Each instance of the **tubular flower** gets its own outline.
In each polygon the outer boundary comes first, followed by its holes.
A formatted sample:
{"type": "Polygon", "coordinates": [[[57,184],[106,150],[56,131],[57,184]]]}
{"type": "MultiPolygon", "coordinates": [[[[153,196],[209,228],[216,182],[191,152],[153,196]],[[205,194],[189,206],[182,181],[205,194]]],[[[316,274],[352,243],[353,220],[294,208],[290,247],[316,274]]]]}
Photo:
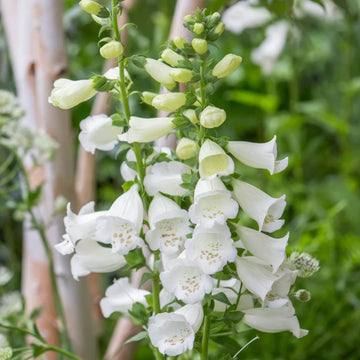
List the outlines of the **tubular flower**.
{"type": "Polygon", "coordinates": [[[187,211],[182,209],[172,200],[160,194],[156,194],[149,207],[148,216],[150,225],[150,229],[146,234],[146,240],[152,250],[160,249],[163,254],[170,255],[178,254],[182,250],[187,234],[191,232],[187,211]]]}
{"type": "Polygon", "coordinates": [[[138,246],[143,244],[143,240],[138,235],[142,225],[143,217],[143,206],[142,201],[138,193],[137,185],[133,185],[130,190],[120,196],[113,204],[105,216],[102,216],[97,219],[96,228],[96,237],[98,241],[111,244],[113,252],[116,252],[122,255],[124,255],[138,246]]]}
{"type": "Polygon", "coordinates": [[[62,78],[54,81],[54,88],[51,92],[51,94],[48,99],[49,103],[53,105],[62,109],[69,109],[89,99],[95,95],[96,91],[93,87],[93,80],[82,80],[74,81],[67,79],[62,78]]]}
{"type": "Polygon", "coordinates": [[[217,63],[212,71],[212,75],[217,77],[218,78],[222,78],[227,76],[234,72],[240,65],[242,61],[242,57],[232,54],[227,54],[227,55],[217,63]]]}
{"type": "Polygon", "coordinates": [[[225,224],[227,219],[236,217],[238,210],[238,205],[236,201],[231,198],[231,192],[227,190],[225,186],[219,178],[215,176],[209,179],[199,179],[199,180],[195,188],[194,198],[195,202],[190,206],[189,211],[190,218],[193,223],[200,224],[206,227],[212,226],[214,223],[225,224]]]}
{"type": "Polygon", "coordinates": [[[178,142],[176,149],[176,154],[180,159],[185,160],[194,157],[199,148],[196,142],[190,139],[183,137],[178,142]]]}
{"type": "Polygon", "coordinates": [[[200,149],[199,156],[199,170],[201,178],[205,178],[205,179],[217,174],[220,175],[231,175],[234,171],[234,163],[233,161],[218,144],[208,139],[202,144],[200,149]]]}
{"type": "Polygon", "coordinates": [[[163,85],[170,90],[171,90],[175,87],[176,83],[170,76],[169,74],[172,69],[171,67],[165,64],[160,61],[149,58],[146,59],[145,69],[152,78],[163,85]]]}
{"type": "Polygon", "coordinates": [[[112,119],[103,113],[98,115],[90,116],[80,122],[80,127],[81,131],[79,135],[79,139],[82,146],[87,152],[95,153],[95,149],[104,150],[112,150],[115,145],[118,141],[118,135],[122,133],[122,128],[112,125],[112,119]]]}
{"type": "Polygon", "coordinates": [[[278,161],[276,160],[277,154],[276,136],[274,136],[272,140],[266,143],[256,143],[240,141],[231,141],[227,143],[226,149],[237,159],[243,163],[247,165],[255,168],[266,169],[272,174],[279,173],[287,167],[288,163],[288,157],[278,161]]]}
{"type": "Polygon", "coordinates": [[[192,78],[194,74],[193,73],[191,70],[187,69],[179,68],[181,69],[173,69],[169,72],[169,76],[175,81],[181,83],[185,83],[189,82],[192,78]]]}
{"type": "Polygon", "coordinates": [[[185,58],[174,51],[168,48],[162,52],[161,57],[166,63],[173,66],[177,66],[179,61],[185,60],[183,59],[185,58]]]}
{"type": "Polygon", "coordinates": [[[258,223],[259,231],[273,232],[281,228],[284,223],[284,220],[279,220],[286,206],[285,195],[284,195],[279,198],[273,198],[259,189],[245,182],[238,180],[233,180],[232,184],[233,186],[233,193],[240,206],[247,214],[250,217],[258,223]]]}
{"type": "Polygon", "coordinates": [[[158,110],[169,111],[174,111],[186,104],[186,94],[184,93],[179,92],[175,92],[173,93],[161,94],[154,97],[152,101],[152,106],[153,106],[158,110]]]}
{"type": "Polygon", "coordinates": [[[129,143],[137,142],[144,143],[153,141],[158,139],[163,136],[167,135],[175,126],[172,121],[173,119],[169,117],[149,118],[143,118],[131,116],[129,124],[131,126],[127,132],[118,136],[119,140],[128,142],[129,143]]]}
{"type": "Polygon", "coordinates": [[[107,288],[105,293],[105,297],[100,300],[100,307],[103,314],[106,319],[114,312],[126,313],[131,310],[134,303],[138,302],[146,306],[146,300],[145,296],[151,293],[145,290],[139,289],[131,285],[128,278],[122,278],[117,280],[111,285],[107,288]]]}

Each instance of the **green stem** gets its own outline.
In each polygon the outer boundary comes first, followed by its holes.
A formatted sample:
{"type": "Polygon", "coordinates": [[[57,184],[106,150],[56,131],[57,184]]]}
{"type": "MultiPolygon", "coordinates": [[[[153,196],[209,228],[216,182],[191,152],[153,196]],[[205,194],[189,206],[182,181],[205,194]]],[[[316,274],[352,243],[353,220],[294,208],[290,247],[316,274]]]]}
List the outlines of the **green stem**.
{"type": "MultiPolygon", "coordinates": [[[[206,100],[206,82],[205,77],[206,63],[206,59],[204,58],[205,59],[201,59],[200,64],[200,82],[199,82],[201,102],[201,110],[204,110],[206,106],[207,101],[206,100]]],[[[205,133],[204,128],[200,123],[199,126],[199,134],[198,132],[199,138],[199,145],[201,146],[203,142],[203,140],[205,133]]]]}
{"type": "Polygon", "coordinates": [[[205,315],[204,317],[203,328],[203,335],[201,347],[201,360],[207,360],[208,358],[208,349],[209,341],[210,329],[211,319],[209,315],[205,315]]]}
{"type": "MultiPolygon", "coordinates": [[[[159,273],[155,268],[153,271],[153,308],[154,314],[156,314],[160,313],[161,309],[160,308],[160,301],[159,297],[160,289],[160,282],[159,273]]],[[[154,263],[158,262],[160,258],[159,253],[160,252],[156,252],[154,255],[154,263]]]]}
{"type": "Polygon", "coordinates": [[[71,359],[78,360],[83,360],[83,359],[73,354],[66,350],[53,346],[49,346],[51,345],[47,346],[47,350],[45,351],[54,351],[60,354],[62,354],[66,356],[71,359]]]}
{"type": "Polygon", "coordinates": [[[117,17],[117,11],[114,11],[117,6],[117,0],[112,0],[112,27],[114,31],[114,36],[116,41],[121,41],[121,37],[118,26],[117,17]]]}

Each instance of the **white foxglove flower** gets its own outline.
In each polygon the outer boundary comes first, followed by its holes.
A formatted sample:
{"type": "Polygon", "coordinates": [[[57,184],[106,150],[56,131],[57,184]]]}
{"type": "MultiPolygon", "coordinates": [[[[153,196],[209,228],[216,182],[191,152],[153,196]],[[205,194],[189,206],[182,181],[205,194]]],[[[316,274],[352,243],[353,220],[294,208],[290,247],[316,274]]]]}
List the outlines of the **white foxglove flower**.
{"type": "MultiPolygon", "coordinates": [[[[226,29],[234,33],[239,34],[244,30],[248,28],[254,28],[259,27],[267,23],[271,18],[271,14],[268,10],[263,7],[256,7],[251,5],[254,5],[254,1],[239,1],[232,6],[225,10],[223,14],[222,19],[226,26],[226,29]]],[[[257,3],[255,1],[255,6],[257,3]]]]}
{"type": "Polygon", "coordinates": [[[129,278],[125,277],[117,280],[111,285],[107,288],[105,293],[105,297],[100,300],[100,307],[103,314],[106,319],[114,312],[126,313],[131,310],[134,303],[138,302],[146,306],[146,300],[145,296],[151,293],[145,290],[139,289],[133,286],[129,282],[129,278]]]}
{"type": "Polygon", "coordinates": [[[199,170],[201,178],[208,178],[216,174],[221,175],[231,175],[234,171],[234,163],[233,161],[218,144],[208,139],[202,144],[200,149],[199,156],[199,170]]]}
{"type": "Polygon", "coordinates": [[[239,235],[240,241],[244,244],[245,248],[258,258],[262,260],[273,267],[273,273],[277,272],[280,266],[286,258],[285,249],[287,245],[289,234],[285,235],[284,237],[279,239],[273,238],[260,232],[250,228],[237,225],[235,225],[237,234],[239,235]]]}
{"type": "Polygon", "coordinates": [[[213,287],[212,279],[209,275],[205,274],[197,264],[188,260],[178,258],[170,263],[169,264],[169,269],[161,273],[160,274],[160,279],[163,286],[168,292],[174,293],[177,298],[188,304],[194,304],[202,300],[206,293],[210,293],[213,287]]]}
{"type": "Polygon", "coordinates": [[[208,179],[199,179],[199,180],[195,188],[194,198],[195,202],[189,207],[189,215],[192,222],[196,224],[200,224],[206,227],[212,226],[214,223],[225,224],[227,219],[236,217],[238,210],[238,205],[236,201],[231,198],[231,193],[217,176],[213,177],[208,179]]]}
{"type": "Polygon", "coordinates": [[[242,320],[246,324],[253,328],[263,332],[272,333],[280,332],[285,331],[289,331],[298,338],[300,338],[307,335],[308,331],[301,329],[297,318],[295,315],[295,311],[291,303],[289,301],[286,305],[278,309],[268,308],[256,308],[252,309],[244,310],[245,315],[242,320]]]}
{"type": "Polygon", "coordinates": [[[102,216],[97,219],[96,228],[96,239],[104,243],[108,243],[112,245],[112,251],[124,255],[138,246],[143,245],[143,240],[138,236],[142,225],[144,211],[142,201],[138,193],[138,189],[137,185],[133,185],[128,191],[120,196],[113,204],[105,216],[102,216]]]}
{"type": "Polygon", "coordinates": [[[113,253],[111,249],[103,247],[95,241],[86,239],[84,240],[80,240],[76,245],[75,250],[76,252],[71,260],[71,271],[73,276],[77,281],[80,276],[85,276],[93,272],[98,273],[102,273],[111,272],[117,270],[127,264],[124,257],[116,253],[113,253]]]}
{"type": "Polygon", "coordinates": [[[108,150],[112,150],[118,141],[118,135],[120,135],[122,131],[122,128],[117,126],[113,126],[111,118],[104,114],[100,114],[98,115],[90,116],[86,118],[80,122],[80,127],[81,131],[79,135],[79,140],[83,148],[88,152],[94,154],[96,149],[107,151],[108,150]]]}
{"type": "Polygon", "coordinates": [[[146,234],[146,240],[152,250],[160,249],[162,253],[169,255],[175,255],[182,251],[187,234],[191,232],[191,228],[189,226],[189,219],[187,211],[182,209],[172,200],[158,193],[154,197],[149,207],[148,214],[150,229],[146,234]]]}
{"type": "Polygon", "coordinates": [[[279,161],[276,160],[277,154],[276,136],[274,136],[272,140],[268,142],[264,143],[258,143],[239,141],[229,141],[226,148],[234,157],[243,163],[247,165],[255,168],[266,169],[272,174],[278,173],[285,169],[288,164],[288,159],[287,157],[279,161]]]}
{"type": "Polygon", "coordinates": [[[236,260],[236,265],[238,276],[241,281],[249,291],[259,297],[263,302],[266,295],[271,290],[273,283],[279,278],[271,272],[271,267],[265,264],[260,260],[255,257],[251,256],[245,256],[243,257],[238,257],[236,260]]]}
{"type": "Polygon", "coordinates": [[[163,136],[167,135],[175,126],[172,121],[174,119],[170,117],[148,118],[143,118],[131,116],[129,123],[130,127],[128,131],[118,136],[119,140],[128,142],[129,143],[137,142],[144,143],[150,142],[158,139],[163,136]]]}
{"type": "Polygon", "coordinates": [[[197,303],[195,304],[188,304],[176,310],[175,311],[174,313],[178,314],[183,315],[188,322],[189,322],[193,329],[195,333],[200,329],[203,319],[204,314],[203,313],[203,309],[201,303],[197,303]]]}
{"type": "Polygon", "coordinates": [[[289,28],[289,24],[285,21],[279,21],[269,26],[266,30],[266,37],[265,39],[258,48],[254,49],[251,56],[254,63],[260,66],[264,74],[268,74],[272,72],[277,60],[281,53],[285,45],[286,41],[287,33],[289,28]]]}
{"type": "Polygon", "coordinates": [[[284,223],[284,220],[279,219],[282,215],[286,205],[285,194],[279,198],[273,198],[261,190],[245,182],[238,180],[233,180],[232,184],[233,186],[233,193],[240,206],[250,218],[254,219],[258,223],[259,231],[273,232],[281,228],[284,223]]]}
{"type": "Polygon", "coordinates": [[[147,58],[144,67],[147,72],[153,79],[162,84],[167,88],[171,90],[175,87],[176,83],[170,76],[169,74],[170,72],[173,68],[165,64],[160,61],[149,58],[147,58]]]}
{"type": "Polygon", "coordinates": [[[67,255],[73,253],[75,249],[75,242],[73,242],[68,234],[64,234],[63,237],[63,241],[59,243],[54,245],[55,249],[61,254],[63,255],[67,255]]]}
{"type": "Polygon", "coordinates": [[[86,80],[82,80],[74,81],[63,78],[59,78],[54,83],[54,87],[49,98],[48,99],[49,103],[53,105],[62,109],[69,109],[89,99],[95,95],[96,91],[93,87],[93,79],[86,80]]]}
{"type": "MultiPolygon", "coordinates": [[[[126,161],[124,161],[121,163],[120,170],[121,175],[125,182],[130,181],[134,181],[138,173],[127,165],[126,161]]],[[[127,151],[126,158],[127,161],[136,162],[136,157],[134,151],[131,149],[127,151]]]]}
{"type": "Polygon", "coordinates": [[[151,168],[149,173],[145,176],[144,180],[144,184],[146,191],[150,196],[154,196],[158,192],[162,192],[170,195],[177,196],[181,196],[185,194],[188,190],[180,186],[183,182],[182,178],[182,174],[191,174],[190,168],[186,165],[180,162],[176,161],[171,161],[169,162],[165,162],[155,163],[151,168]]]}
{"type": "Polygon", "coordinates": [[[219,225],[215,224],[212,228],[206,228],[198,225],[195,229],[192,238],[187,240],[185,244],[186,252],[185,250],[186,258],[194,261],[202,270],[206,274],[213,274],[221,270],[225,266],[227,262],[233,262],[237,256],[237,252],[232,239],[230,231],[226,225],[219,225]]]}

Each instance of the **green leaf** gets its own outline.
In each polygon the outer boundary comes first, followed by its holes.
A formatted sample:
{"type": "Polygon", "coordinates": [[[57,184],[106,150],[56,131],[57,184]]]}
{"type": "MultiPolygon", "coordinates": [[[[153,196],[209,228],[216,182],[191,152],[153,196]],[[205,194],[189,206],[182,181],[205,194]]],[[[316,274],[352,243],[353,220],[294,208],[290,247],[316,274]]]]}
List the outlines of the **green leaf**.
{"type": "Polygon", "coordinates": [[[230,306],[231,304],[229,300],[225,294],[226,293],[221,292],[219,293],[218,293],[214,295],[213,294],[213,299],[226,304],[230,306]]]}
{"type": "Polygon", "coordinates": [[[131,147],[132,146],[128,143],[124,143],[126,142],[122,143],[121,144],[116,153],[115,158],[116,160],[120,154],[130,149],[131,147]]]}
{"type": "Polygon", "coordinates": [[[189,120],[188,120],[184,117],[175,117],[172,121],[172,122],[175,126],[175,127],[179,129],[180,128],[182,128],[188,125],[189,124],[189,120]]]}
{"type": "Polygon", "coordinates": [[[235,340],[228,336],[220,336],[212,337],[210,334],[210,339],[214,342],[223,347],[226,352],[232,355],[232,354],[236,354],[240,349],[241,347],[235,340]]]}
{"type": "Polygon", "coordinates": [[[139,286],[140,287],[147,281],[152,279],[152,275],[153,277],[152,273],[148,272],[147,272],[142,275],[141,280],[139,286]]]}
{"type": "Polygon", "coordinates": [[[33,320],[40,316],[43,310],[43,309],[42,305],[41,307],[39,307],[33,310],[30,315],[30,319],[33,320]]]}
{"type": "Polygon", "coordinates": [[[116,126],[122,127],[127,125],[126,119],[124,114],[122,113],[115,113],[110,116],[110,117],[113,121],[113,125],[116,126]]]}
{"type": "Polygon", "coordinates": [[[133,320],[134,324],[139,325],[146,325],[148,321],[148,317],[149,315],[145,306],[142,304],[138,302],[136,302],[135,304],[134,302],[132,309],[128,311],[133,320]]]}
{"type": "Polygon", "coordinates": [[[142,331],[137,334],[133,336],[124,342],[124,344],[127,344],[133,342],[140,341],[146,338],[147,337],[147,333],[146,331],[142,331]]]}
{"type": "Polygon", "coordinates": [[[100,11],[96,16],[97,16],[101,18],[106,18],[110,17],[110,12],[106,7],[102,7],[100,11]]]}
{"type": "Polygon", "coordinates": [[[47,351],[47,348],[41,345],[40,345],[33,343],[32,342],[31,346],[33,349],[33,357],[36,358],[47,351]]]}
{"type": "Polygon", "coordinates": [[[133,181],[129,181],[125,182],[122,186],[122,187],[124,191],[125,192],[126,192],[136,183],[133,181]]]}
{"type": "Polygon", "coordinates": [[[126,23],[126,24],[122,26],[119,30],[120,33],[128,27],[132,26],[137,27],[137,25],[133,23],[126,23]]]}
{"type": "Polygon", "coordinates": [[[104,76],[97,75],[90,78],[93,80],[93,85],[95,90],[101,92],[108,92],[112,90],[116,84],[117,80],[110,80],[108,79],[104,76]]]}
{"type": "Polygon", "coordinates": [[[146,264],[146,260],[142,252],[141,248],[136,248],[128,253],[127,255],[124,255],[125,259],[130,266],[131,269],[137,269],[137,270],[145,266],[146,264]]]}

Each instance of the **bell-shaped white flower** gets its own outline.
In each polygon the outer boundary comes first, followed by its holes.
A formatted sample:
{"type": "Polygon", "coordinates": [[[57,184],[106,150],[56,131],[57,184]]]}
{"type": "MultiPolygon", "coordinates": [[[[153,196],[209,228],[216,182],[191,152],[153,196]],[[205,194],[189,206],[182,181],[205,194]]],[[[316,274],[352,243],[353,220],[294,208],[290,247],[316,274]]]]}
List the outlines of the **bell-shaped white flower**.
{"type": "Polygon", "coordinates": [[[145,296],[151,293],[145,290],[139,289],[133,286],[129,283],[129,279],[126,277],[117,280],[111,285],[107,288],[105,293],[105,297],[100,300],[100,307],[103,314],[106,319],[114,312],[126,313],[131,310],[134,303],[138,302],[146,306],[146,300],[145,296]]]}
{"type": "Polygon", "coordinates": [[[203,319],[204,315],[203,310],[201,303],[198,303],[194,304],[188,304],[174,311],[176,312],[173,313],[179,314],[184,316],[193,329],[195,333],[200,329],[203,319]]]}
{"type": "Polygon", "coordinates": [[[210,293],[213,287],[212,279],[209,275],[205,274],[195,262],[191,262],[190,260],[178,258],[179,259],[174,260],[168,264],[169,268],[165,271],[160,273],[160,279],[163,286],[168,292],[174,293],[177,298],[188,304],[194,304],[202,300],[206,293],[210,293]]]}
{"type": "Polygon", "coordinates": [[[241,141],[229,141],[226,148],[234,157],[243,163],[247,165],[255,168],[266,169],[272,174],[280,172],[286,168],[288,164],[288,157],[278,161],[276,160],[277,154],[276,136],[274,136],[272,140],[268,142],[264,143],[257,143],[241,141]]]}
{"type": "Polygon", "coordinates": [[[85,276],[93,272],[98,273],[103,273],[115,271],[126,265],[126,261],[124,257],[116,253],[113,253],[110,248],[106,248],[98,244],[96,241],[85,239],[79,241],[76,245],[75,250],[76,252],[71,260],[71,271],[73,276],[77,281],[80,276],[85,276]]]}
{"type": "Polygon", "coordinates": [[[166,162],[155,163],[151,168],[149,172],[144,179],[144,184],[146,191],[150,196],[154,196],[158,192],[163,192],[163,193],[175,196],[181,196],[185,194],[188,190],[180,186],[183,182],[182,178],[182,174],[191,174],[190,168],[186,165],[180,162],[176,161],[172,161],[166,162]]]}
{"type": "Polygon", "coordinates": [[[136,142],[145,143],[153,141],[158,139],[163,136],[167,135],[175,126],[172,121],[174,119],[169,117],[149,118],[144,118],[136,117],[132,116],[129,123],[130,127],[128,131],[118,136],[119,140],[124,141],[130,143],[136,142]]]}
{"type": "Polygon", "coordinates": [[[138,235],[142,226],[143,216],[143,206],[142,201],[138,193],[138,189],[137,185],[133,185],[128,191],[120,196],[113,204],[106,215],[98,218],[96,225],[96,239],[101,242],[111,244],[113,252],[117,252],[122,255],[124,255],[138,246],[143,245],[143,240],[138,235]]]}
{"type": "Polygon", "coordinates": [[[75,249],[75,243],[73,242],[68,234],[64,234],[63,237],[63,241],[59,243],[54,245],[55,249],[61,254],[63,255],[67,255],[73,253],[75,249]]]}
{"type": "Polygon", "coordinates": [[[122,128],[117,126],[113,126],[111,118],[104,114],[100,114],[98,115],[90,116],[80,122],[80,127],[81,131],[79,135],[79,140],[83,148],[88,152],[94,154],[96,149],[107,151],[108,150],[112,150],[115,145],[118,141],[118,135],[120,135],[122,131],[122,128]]]}
{"type": "MultiPolygon", "coordinates": [[[[95,240],[96,228],[96,220],[98,217],[106,215],[107,211],[102,211],[94,212],[94,202],[89,202],[82,207],[77,215],[72,212],[69,202],[67,205],[67,215],[64,219],[64,222],[67,236],[63,239],[66,243],[69,239],[74,245],[77,240],[84,239],[91,239],[95,240]]],[[[70,246],[70,243],[67,244],[70,246]]]]}
{"type": "Polygon", "coordinates": [[[234,33],[239,34],[244,30],[248,28],[254,28],[259,27],[267,23],[272,17],[270,12],[266,8],[253,6],[252,1],[240,1],[231,6],[223,12],[222,21],[226,24],[226,29],[234,33]]]}
{"type": "Polygon", "coordinates": [[[191,228],[189,226],[189,219],[187,211],[182,209],[172,200],[158,193],[154,197],[149,207],[148,214],[150,229],[146,234],[146,240],[152,250],[160,249],[162,253],[169,255],[175,255],[182,251],[187,234],[191,232],[191,228]]]}
{"type": "Polygon", "coordinates": [[[266,32],[266,37],[259,47],[253,50],[251,57],[254,63],[260,65],[261,68],[264,74],[268,74],[272,72],[277,60],[281,53],[285,45],[286,41],[287,33],[289,28],[289,24],[285,21],[279,21],[267,27],[266,32]]]}
{"type": "Polygon", "coordinates": [[[95,95],[96,91],[93,87],[93,79],[86,80],[82,80],[74,81],[62,78],[58,79],[54,82],[54,87],[48,100],[53,105],[62,109],[69,109],[89,99],[95,95]]]}
{"type": "Polygon", "coordinates": [[[245,256],[243,257],[238,257],[236,260],[236,265],[237,271],[239,278],[245,286],[249,291],[257,296],[263,301],[264,301],[266,294],[271,290],[273,283],[279,278],[273,274],[270,267],[260,260],[255,257],[251,256],[245,256]]]}
{"type": "Polygon", "coordinates": [[[194,198],[195,202],[189,207],[189,215],[192,222],[196,224],[200,224],[206,227],[212,226],[214,223],[225,224],[226,220],[236,217],[238,210],[238,205],[236,201],[231,198],[231,192],[229,191],[218,177],[215,176],[208,179],[199,179],[199,180],[195,188],[194,198]]]}
{"type": "Polygon", "coordinates": [[[279,219],[282,215],[286,205],[285,194],[279,198],[273,198],[261,190],[245,182],[238,180],[232,180],[233,189],[233,193],[240,206],[245,212],[246,214],[257,222],[259,227],[259,231],[273,232],[281,228],[284,223],[284,220],[279,219]]]}
{"type": "Polygon", "coordinates": [[[239,236],[240,240],[244,245],[247,250],[251,252],[251,254],[262,260],[273,267],[273,273],[277,272],[280,266],[286,258],[285,249],[287,245],[289,234],[285,235],[284,237],[279,239],[273,238],[260,232],[250,228],[236,225],[236,231],[239,236]]]}
{"type": "Polygon", "coordinates": [[[269,333],[273,333],[285,331],[289,331],[298,338],[300,338],[307,335],[308,331],[301,329],[297,318],[295,315],[295,311],[291,303],[289,301],[286,305],[278,309],[270,308],[256,308],[245,310],[244,311],[245,314],[242,321],[249,326],[260,331],[269,333]]]}
{"type": "Polygon", "coordinates": [[[162,84],[167,88],[171,90],[175,87],[176,83],[170,76],[169,74],[172,69],[173,68],[160,61],[149,58],[147,58],[144,67],[147,72],[153,79],[162,84]]]}
{"type": "Polygon", "coordinates": [[[208,178],[216,174],[221,175],[228,175],[234,173],[234,163],[233,161],[218,144],[208,139],[202,144],[200,149],[199,156],[199,170],[201,178],[208,178]]]}
{"type": "Polygon", "coordinates": [[[220,225],[216,224],[210,228],[206,228],[198,225],[195,229],[192,238],[187,240],[185,244],[186,252],[185,250],[186,258],[194,261],[202,270],[205,274],[213,274],[221,270],[225,266],[227,262],[233,262],[237,256],[237,252],[232,239],[230,231],[226,225],[220,225]]]}

